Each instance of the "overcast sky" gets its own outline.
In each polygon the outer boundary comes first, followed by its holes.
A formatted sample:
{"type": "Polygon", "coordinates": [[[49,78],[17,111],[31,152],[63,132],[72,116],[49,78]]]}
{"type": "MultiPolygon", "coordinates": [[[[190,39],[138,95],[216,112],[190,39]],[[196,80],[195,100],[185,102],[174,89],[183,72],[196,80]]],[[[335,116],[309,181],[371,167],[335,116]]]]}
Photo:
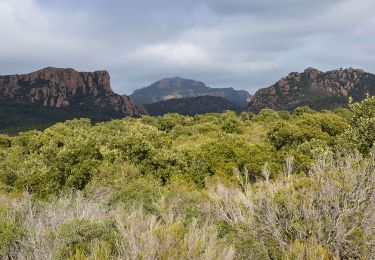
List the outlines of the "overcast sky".
{"type": "Polygon", "coordinates": [[[30,72],[47,66],[64,67],[71,67],[81,71],[109,70],[113,89],[120,94],[130,94],[133,90],[147,85],[164,77],[178,76],[200,80],[213,87],[233,87],[237,89],[246,89],[253,94],[257,88],[269,86],[288,73],[294,71],[302,71],[308,67],[316,67],[323,71],[343,67],[361,68],[375,73],[375,0],[159,0],[4,0],[0,0],[0,75],[30,72]]]}

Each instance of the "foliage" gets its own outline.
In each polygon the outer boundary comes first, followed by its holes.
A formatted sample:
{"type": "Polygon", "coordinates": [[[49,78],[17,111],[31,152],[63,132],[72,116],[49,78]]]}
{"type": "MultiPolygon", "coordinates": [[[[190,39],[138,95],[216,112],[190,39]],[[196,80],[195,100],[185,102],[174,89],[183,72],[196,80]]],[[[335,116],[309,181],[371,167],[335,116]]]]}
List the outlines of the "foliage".
{"type": "Polygon", "coordinates": [[[71,257],[78,251],[85,255],[89,255],[92,242],[93,243],[98,243],[106,247],[111,251],[115,251],[116,236],[116,232],[114,228],[107,224],[91,223],[90,221],[83,219],[75,219],[75,220],[65,223],[58,227],[56,235],[56,239],[60,242],[57,249],[56,256],[57,259],[66,259],[69,257],[71,257]]]}
{"type": "Polygon", "coordinates": [[[368,97],[360,103],[356,103],[350,102],[349,107],[353,114],[351,121],[351,127],[348,133],[351,142],[356,144],[359,150],[364,153],[368,153],[373,146],[375,142],[375,96],[371,96],[373,97],[368,97]]]}
{"type": "MultiPolygon", "coordinates": [[[[219,183],[216,187],[210,187],[209,195],[211,199],[218,217],[227,224],[226,230],[233,230],[236,234],[236,240],[244,241],[253,247],[251,251],[247,251],[247,258],[257,259],[261,256],[272,259],[286,258],[299,259],[303,255],[310,255],[312,259],[356,259],[360,258],[369,259],[373,257],[375,253],[374,249],[375,235],[373,228],[375,224],[374,214],[375,176],[372,170],[375,165],[373,158],[364,159],[358,154],[345,156],[337,161],[328,156],[315,163],[310,172],[310,177],[286,176],[274,182],[265,181],[254,185],[244,183],[242,189],[227,187],[219,183]]],[[[243,249],[237,246],[237,250],[243,249]]]]}
{"type": "Polygon", "coordinates": [[[96,124],[87,119],[77,119],[56,124],[42,131],[34,130],[21,133],[14,136],[0,135],[0,258],[19,259],[177,259],[373,259],[375,255],[374,186],[375,98],[369,97],[360,103],[350,103],[349,109],[316,112],[306,107],[296,108],[293,113],[265,109],[257,114],[244,112],[238,115],[232,112],[203,114],[192,117],[173,114],[156,117],[127,118],[96,124]]]}
{"type": "Polygon", "coordinates": [[[12,209],[7,207],[8,206],[0,204],[0,258],[8,256],[9,258],[12,254],[12,249],[13,251],[22,238],[23,230],[19,224],[17,219],[17,215],[12,214],[12,209]]]}

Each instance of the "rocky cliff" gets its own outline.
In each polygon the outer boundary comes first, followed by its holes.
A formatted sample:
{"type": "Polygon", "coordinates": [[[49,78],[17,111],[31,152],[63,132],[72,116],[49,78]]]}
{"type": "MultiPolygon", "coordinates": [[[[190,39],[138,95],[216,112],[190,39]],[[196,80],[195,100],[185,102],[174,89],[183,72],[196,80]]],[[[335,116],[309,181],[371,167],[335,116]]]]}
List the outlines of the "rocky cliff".
{"type": "Polygon", "coordinates": [[[360,100],[364,98],[366,94],[375,95],[375,75],[366,72],[362,70],[349,68],[323,72],[313,68],[308,68],[302,73],[294,72],[283,78],[270,87],[261,89],[256,92],[248,106],[248,110],[256,112],[264,108],[269,108],[279,110],[291,110],[299,106],[307,105],[317,110],[326,109],[333,109],[339,107],[347,106],[349,97],[353,97],[354,100],[360,100]]]}
{"type": "Polygon", "coordinates": [[[146,113],[144,107],[135,105],[129,96],[115,94],[112,90],[110,84],[110,77],[107,71],[85,72],[78,72],[73,69],[65,69],[49,67],[29,74],[17,75],[0,76],[0,107],[2,111],[0,114],[0,127],[5,124],[18,124],[33,118],[33,121],[49,121],[43,117],[45,112],[57,118],[63,114],[62,119],[69,119],[72,117],[87,117],[97,121],[126,116],[138,116],[146,113]],[[25,113],[26,107],[28,112],[36,110],[38,114],[25,113]],[[5,115],[4,111],[8,111],[5,115]]]}
{"type": "Polygon", "coordinates": [[[208,96],[215,96],[225,98],[238,106],[245,107],[248,103],[250,99],[250,96],[248,92],[243,90],[235,90],[232,88],[212,88],[208,87],[202,82],[177,77],[172,78],[166,78],[154,83],[147,87],[134,91],[135,92],[129,96],[138,104],[149,104],[167,100],[187,97],[208,96]]]}

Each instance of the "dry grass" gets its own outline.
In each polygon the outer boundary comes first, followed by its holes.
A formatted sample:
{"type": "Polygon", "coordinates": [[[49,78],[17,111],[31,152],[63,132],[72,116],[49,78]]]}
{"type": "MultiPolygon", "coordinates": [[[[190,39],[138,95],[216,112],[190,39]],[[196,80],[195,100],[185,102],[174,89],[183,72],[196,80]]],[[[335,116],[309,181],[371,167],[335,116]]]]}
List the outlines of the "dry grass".
{"type": "Polygon", "coordinates": [[[116,252],[112,253],[92,242],[92,252],[88,255],[78,251],[72,253],[73,259],[192,259],[234,259],[234,250],[231,246],[227,246],[218,238],[215,225],[210,221],[199,221],[195,219],[189,224],[184,223],[184,215],[178,213],[178,210],[166,207],[163,200],[157,203],[166,210],[161,214],[146,214],[141,208],[127,209],[120,206],[112,210],[106,209],[100,205],[106,195],[88,199],[83,197],[80,193],[63,197],[48,203],[33,202],[31,196],[26,193],[19,199],[10,199],[5,196],[2,197],[15,209],[22,214],[23,222],[26,229],[23,239],[18,242],[18,246],[7,255],[8,259],[56,259],[56,250],[63,242],[55,235],[60,225],[78,219],[85,219],[97,223],[101,223],[109,219],[114,220],[118,238],[116,244],[116,252]]]}
{"type": "Polygon", "coordinates": [[[363,159],[358,153],[338,160],[327,158],[322,159],[313,166],[310,172],[310,177],[298,177],[289,175],[273,182],[266,181],[253,186],[245,183],[242,189],[227,187],[219,184],[215,187],[211,187],[208,193],[211,199],[216,216],[236,227],[240,233],[244,225],[250,230],[251,236],[257,239],[267,247],[259,248],[252,257],[257,259],[259,251],[266,250],[266,255],[270,253],[271,245],[281,255],[290,255],[292,250],[298,251],[300,247],[305,248],[301,253],[315,255],[318,251],[319,257],[345,258],[375,259],[375,168],[374,157],[363,159]]]}

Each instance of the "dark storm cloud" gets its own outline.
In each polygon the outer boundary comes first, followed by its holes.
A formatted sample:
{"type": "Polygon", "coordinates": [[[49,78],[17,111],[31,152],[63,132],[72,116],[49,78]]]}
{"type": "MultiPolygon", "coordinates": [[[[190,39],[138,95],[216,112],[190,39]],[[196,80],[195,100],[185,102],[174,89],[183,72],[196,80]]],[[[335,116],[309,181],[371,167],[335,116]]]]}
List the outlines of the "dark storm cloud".
{"type": "Polygon", "coordinates": [[[26,72],[47,66],[73,67],[80,70],[108,69],[111,75],[113,88],[120,93],[130,93],[135,89],[146,85],[161,78],[177,75],[201,80],[212,86],[231,86],[248,90],[253,93],[257,88],[268,86],[289,72],[302,70],[307,67],[312,66],[324,70],[350,66],[362,68],[375,73],[375,37],[373,33],[375,26],[375,4],[373,0],[217,0],[200,1],[196,0],[145,0],[131,1],[109,0],[0,0],[0,30],[1,34],[0,53],[0,74],[26,72]]]}

